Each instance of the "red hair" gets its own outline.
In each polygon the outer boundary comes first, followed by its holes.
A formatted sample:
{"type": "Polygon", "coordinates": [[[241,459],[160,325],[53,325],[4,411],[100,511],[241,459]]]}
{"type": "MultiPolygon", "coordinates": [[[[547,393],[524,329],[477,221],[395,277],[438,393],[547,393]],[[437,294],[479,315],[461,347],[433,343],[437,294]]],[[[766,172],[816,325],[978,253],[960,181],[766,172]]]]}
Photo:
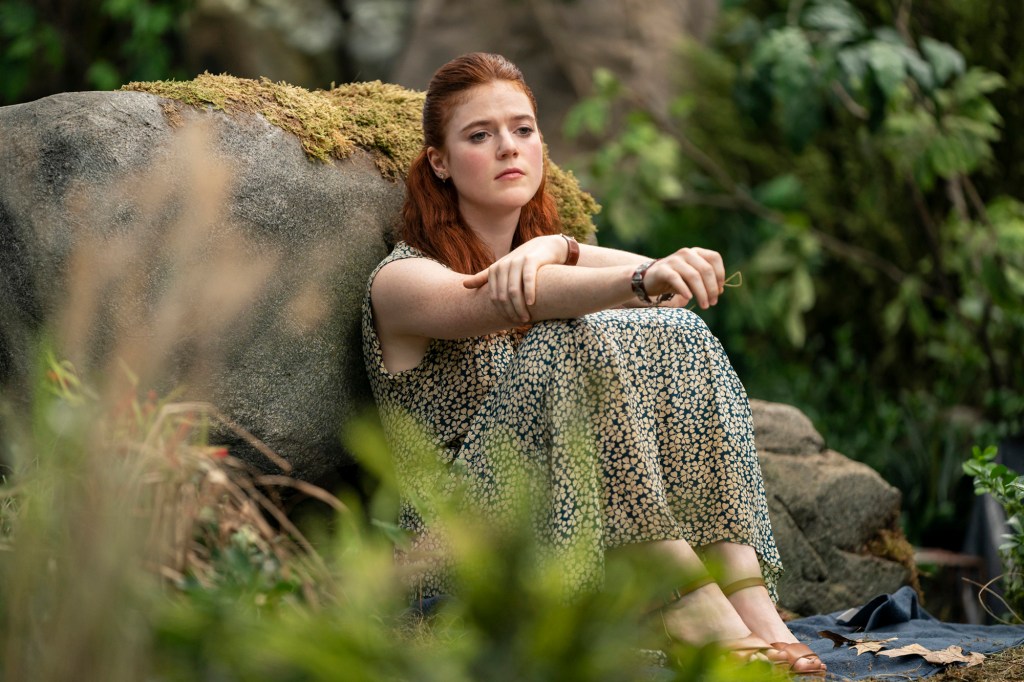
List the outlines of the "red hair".
{"type": "MultiPolygon", "coordinates": [[[[458,195],[453,183],[445,183],[436,177],[427,158],[427,148],[444,149],[444,132],[454,108],[464,101],[466,91],[476,86],[498,81],[507,81],[518,87],[529,98],[535,117],[537,110],[536,101],[520,70],[504,57],[494,54],[475,52],[457,58],[442,66],[433,76],[428,87],[423,112],[424,147],[411,165],[406,181],[407,192],[403,210],[402,240],[459,273],[472,274],[485,269],[495,261],[494,255],[466,223],[458,209],[458,195]]],[[[554,200],[546,191],[546,164],[537,193],[522,208],[512,245],[512,249],[537,236],[560,233],[561,223],[554,200]]]]}

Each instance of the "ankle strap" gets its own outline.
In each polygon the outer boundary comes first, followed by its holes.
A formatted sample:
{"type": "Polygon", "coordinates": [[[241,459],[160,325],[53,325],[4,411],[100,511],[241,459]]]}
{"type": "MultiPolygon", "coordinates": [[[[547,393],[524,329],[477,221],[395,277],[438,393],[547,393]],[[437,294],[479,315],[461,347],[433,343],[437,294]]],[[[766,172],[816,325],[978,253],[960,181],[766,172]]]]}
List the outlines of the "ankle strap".
{"type": "Polygon", "coordinates": [[[759,576],[740,579],[722,586],[721,589],[727,597],[738,591],[752,587],[767,587],[762,577],[759,576]]]}
{"type": "Polygon", "coordinates": [[[665,599],[666,605],[672,603],[681,599],[685,596],[703,587],[716,582],[710,574],[706,573],[691,581],[672,590],[669,597],[665,599]]]}

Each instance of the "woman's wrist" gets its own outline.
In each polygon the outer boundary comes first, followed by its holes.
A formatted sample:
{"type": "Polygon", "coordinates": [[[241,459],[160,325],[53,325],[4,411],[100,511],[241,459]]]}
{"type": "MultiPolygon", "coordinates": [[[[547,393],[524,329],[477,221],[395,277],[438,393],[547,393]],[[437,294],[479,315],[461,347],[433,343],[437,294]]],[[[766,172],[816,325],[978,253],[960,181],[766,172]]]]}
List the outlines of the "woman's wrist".
{"type": "Polygon", "coordinates": [[[580,248],[578,242],[572,237],[562,233],[560,236],[565,242],[566,246],[566,256],[563,265],[570,266],[574,266],[578,263],[580,255],[580,248]]]}
{"type": "Polygon", "coordinates": [[[645,283],[645,276],[647,271],[658,259],[644,261],[636,267],[631,276],[631,287],[633,293],[639,301],[645,304],[656,306],[673,298],[675,294],[671,291],[660,294],[653,299],[648,294],[645,283]]]}

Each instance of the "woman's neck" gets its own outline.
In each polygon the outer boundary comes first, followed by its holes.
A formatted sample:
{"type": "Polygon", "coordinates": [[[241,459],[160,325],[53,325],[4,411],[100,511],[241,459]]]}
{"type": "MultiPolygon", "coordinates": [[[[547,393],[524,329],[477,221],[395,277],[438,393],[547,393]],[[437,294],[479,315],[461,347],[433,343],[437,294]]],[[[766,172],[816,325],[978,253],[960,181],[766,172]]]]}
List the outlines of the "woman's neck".
{"type": "Polygon", "coordinates": [[[495,260],[499,259],[510,252],[512,244],[518,225],[521,209],[517,208],[508,212],[499,213],[491,212],[485,213],[474,211],[468,207],[460,207],[462,216],[466,223],[493,253],[495,260]]]}

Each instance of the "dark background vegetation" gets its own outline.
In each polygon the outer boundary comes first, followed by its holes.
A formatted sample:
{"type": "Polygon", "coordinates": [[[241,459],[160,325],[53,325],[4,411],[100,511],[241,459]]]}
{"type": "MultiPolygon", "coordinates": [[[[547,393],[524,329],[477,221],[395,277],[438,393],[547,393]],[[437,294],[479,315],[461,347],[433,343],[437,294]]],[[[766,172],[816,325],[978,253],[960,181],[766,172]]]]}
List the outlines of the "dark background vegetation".
{"type": "MultiPolygon", "coordinates": [[[[719,248],[746,282],[705,318],[725,344],[752,396],[795,404],[810,415],[833,448],[872,465],[905,493],[905,528],[914,543],[959,549],[973,495],[960,469],[974,444],[999,444],[1008,451],[1020,437],[1024,412],[1024,196],[1024,52],[1019,48],[1024,4],[999,0],[862,0],[842,1],[723,0],[707,41],[682,47],[669,68],[678,84],[663,106],[644,101],[611,73],[599,71],[592,93],[565,119],[566,139],[580,151],[568,160],[605,208],[599,218],[601,242],[659,255],[686,243],[719,248]]],[[[205,70],[285,80],[311,88],[354,79],[389,78],[420,5],[412,0],[280,3],[269,0],[226,3],[209,0],[0,0],[0,104],[15,104],[63,91],[116,88],[129,81],[190,77],[205,70]]],[[[586,3],[550,1],[565,8],[586,3]]]]}

